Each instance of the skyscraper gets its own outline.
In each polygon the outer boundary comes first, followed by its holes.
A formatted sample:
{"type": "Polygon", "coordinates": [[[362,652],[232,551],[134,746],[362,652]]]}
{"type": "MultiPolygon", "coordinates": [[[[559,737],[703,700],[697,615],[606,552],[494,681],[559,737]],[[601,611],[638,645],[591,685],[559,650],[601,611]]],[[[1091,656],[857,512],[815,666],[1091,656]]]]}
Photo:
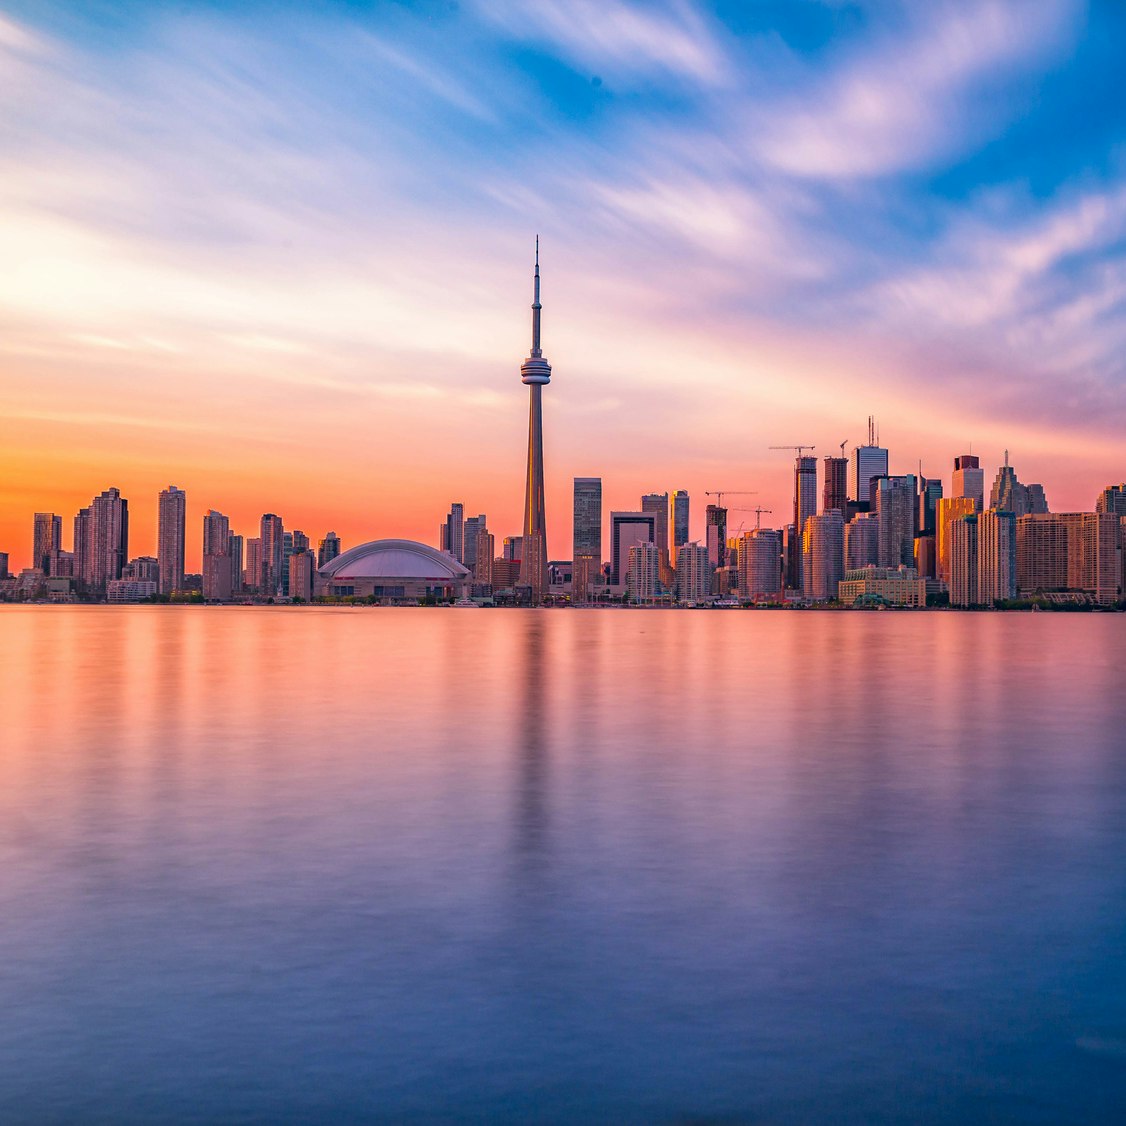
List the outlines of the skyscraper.
{"type": "Polygon", "coordinates": [[[330,531],[318,544],[318,567],[322,567],[340,555],[341,549],[341,542],[335,531],[330,531]]]}
{"type": "Polygon", "coordinates": [[[707,548],[695,542],[687,542],[679,546],[676,562],[676,596],[679,602],[705,602],[710,598],[712,569],[709,562],[707,548]]]}
{"type": "Polygon", "coordinates": [[[541,316],[538,241],[537,235],[534,277],[534,298],[532,308],[532,339],[530,355],[521,366],[522,383],[529,386],[529,435],[520,584],[528,589],[532,603],[542,602],[548,585],[542,421],[542,388],[550,382],[551,368],[541,351],[541,316]]]}
{"type": "Polygon", "coordinates": [[[737,548],[739,595],[744,599],[778,601],[782,593],[782,537],[779,531],[772,529],[756,529],[739,536],[737,548]]]}
{"type": "Polygon", "coordinates": [[[464,505],[454,501],[443,525],[440,549],[448,553],[461,563],[464,552],[464,505]]]}
{"type": "Polygon", "coordinates": [[[636,543],[629,548],[627,584],[629,599],[634,602],[652,602],[659,592],[660,588],[661,553],[656,543],[636,543]]]}
{"type": "Polygon", "coordinates": [[[1019,482],[1014,469],[1009,464],[1007,449],[1004,455],[1004,463],[999,469],[991,490],[990,508],[1011,512],[1018,516],[1047,513],[1049,511],[1042,484],[1025,485],[1019,482]]]}
{"type": "Polygon", "coordinates": [[[919,507],[919,512],[917,524],[919,534],[923,536],[936,536],[936,529],[937,503],[943,496],[943,485],[941,479],[930,479],[920,476],[919,507]]]}
{"type": "Polygon", "coordinates": [[[652,512],[656,518],[654,529],[654,542],[660,554],[663,566],[667,567],[669,562],[668,520],[669,510],[669,496],[667,492],[646,494],[641,497],[641,511],[652,512]]]}
{"type": "Polygon", "coordinates": [[[868,502],[870,494],[869,484],[872,477],[885,476],[888,472],[888,450],[877,444],[874,419],[869,416],[868,429],[868,445],[855,447],[851,456],[850,483],[851,498],[855,501],[868,502]]]}
{"type": "Polygon", "coordinates": [[[844,529],[844,543],[845,571],[851,571],[877,565],[879,549],[878,529],[879,525],[876,513],[864,512],[857,514],[844,529]]]}
{"type": "Polygon", "coordinates": [[[262,571],[262,541],[260,537],[251,537],[245,541],[245,561],[243,583],[243,589],[251,593],[260,593],[263,576],[262,571]]]}
{"type": "Polygon", "coordinates": [[[1102,491],[1097,499],[1095,509],[1096,513],[1112,513],[1121,517],[1126,515],[1126,483],[1109,486],[1102,491]]]}
{"type": "Polygon", "coordinates": [[[186,500],[184,491],[174,486],[170,486],[159,494],[158,527],[158,548],[157,555],[160,567],[159,594],[169,594],[182,589],[184,585],[186,500]]]}
{"type": "Polygon", "coordinates": [[[461,561],[474,577],[476,576],[477,542],[479,534],[486,530],[487,522],[485,514],[479,514],[478,516],[466,518],[463,523],[462,548],[461,561]]]}
{"type": "Polygon", "coordinates": [[[611,585],[625,585],[629,562],[629,549],[640,543],[653,543],[656,519],[652,512],[638,512],[612,511],[610,515],[611,555],[611,585]]]}
{"type": "Polygon", "coordinates": [[[81,577],[85,586],[96,598],[105,598],[107,582],[120,578],[128,557],[128,506],[117,488],[111,488],[94,498],[89,508],[81,511],[76,519],[76,548],[81,544],[83,573],[81,577]]]}
{"type": "Polygon", "coordinates": [[[787,563],[787,585],[792,589],[803,590],[803,567],[802,536],[806,520],[817,512],[817,465],[815,456],[798,454],[795,461],[793,504],[793,523],[796,533],[790,542],[787,563]]]}
{"type": "Polygon", "coordinates": [[[283,591],[282,571],[284,558],[284,529],[282,519],[275,514],[267,513],[262,516],[260,526],[258,593],[263,597],[273,597],[283,591]]]}
{"type": "Polygon", "coordinates": [[[936,559],[938,579],[949,584],[951,580],[951,528],[954,521],[964,516],[974,514],[978,509],[978,498],[971,496],[955,496],[938,500],[936,508],[936,559]]]}
{"type": "Polygon", "coordinates": [[[952,498],[971,498],[975,503],[974,511],[981,511],[984,506],[984,472],[980,467],[980,459],[971,453],[955,457],[952,481],[952,498]]]}
{"type": "Polygon", "coordinates": [[[315,558],[313,552],[306,546],[292,553],[289,560],[289,581],[288,585],[291,598],[300,599],[307,602],[311,600],[313,593],[313,577],[315,569],[315,558]]]}
{"type": "Polygon", "coordinates": [[[1117,596],[1120,574],[1118,547],[1121,530],[1121,518],[1112,513],[1073,513],[1051,514],[1037,513],[1018,517],[1016,523],[1017,587],[1023,593],[1042,593],[1064,591],[1086,594],[1101,603],[1112,603],[1117,596]]]}
{"type": "Polygon", "coordinates": [[[231,571],[231,586],[232,594],[240,594],[243,589],[243,574],[244,536],[235,534],[231,534],[228,539],[228,552],[231,571]]]}
{"type": "Polygon", "coordinates": [[[822,512],[837,510],[845,515],[848,497],[847,492],[848,459],[844,457],[825,456],[824,461],[824,477],[822,497],[822,512]]]}
{"type": "Polygon", "coordinates": [[[832,509],[822,514],[808,516],[803,531],[803,594],[807,598],[819,601],[835,600],[837,596],[837,588],[844,575],[844,528],[843,517],[839,509],[832,509]]]}
{"type": "Polygon", "coordinates": [[[992,606],[995,601],[1015,598],[1016,591],[1016,517],[1009,511],[991,509],[977,516],[977,601],[983,605],[992,606]]]}
{"type": "Polygon", "coordinates": [[[61,536],[62,518],[54,513],[36,512],[34,516],[33,529],[33,549],[31,567],[42,570],[45,575],[49,573],[51,552],[62,550],[61,536]]]}
{"type": "Polygon", "coordinates": [[[75,517],[73,527],[74,576],[79,587],[88,590],[92,583],[92,560],[93,554],[92,531],[92,506],[79,510],[75,517]]]}
{"type": "Polygon", "coordinates": [[[876,493],[876,512],[878,524],[878,566],[885,568],[896,568],[902,565],[914,566],[914,542],[917,499],[915,475],[894,476],[878,479],[876,493]]]}
{"type": "Polygon", "coordinates": [[[673,520],[673,548],[674,554],[681,546],[689,541],[690,498],[686,490],[677,490],[672,494],[673,520]]]}
{"type": "Polygon", "coordinates": [[[231,597],[233,584],[233,567],[230,555],[230,533],[228,516],[210,509],[204,518],[203,529],[202,582],[204,599],[208,601],[227,601],[231,597]]]}
{"type": "Polygon", "coordinates": [[[950,530],[950,568],[949,595],[951,605],[963,607],[978,605],[978,560],[977,515],[964,515],[953,519],[950,530]]]}
{"type": "Polygon", "coordinates": [[[594,560],[597,569],[602,564],[602,482],[600,477],[574,477],[573,482],[573,558],[588,557],[594,560]]]}

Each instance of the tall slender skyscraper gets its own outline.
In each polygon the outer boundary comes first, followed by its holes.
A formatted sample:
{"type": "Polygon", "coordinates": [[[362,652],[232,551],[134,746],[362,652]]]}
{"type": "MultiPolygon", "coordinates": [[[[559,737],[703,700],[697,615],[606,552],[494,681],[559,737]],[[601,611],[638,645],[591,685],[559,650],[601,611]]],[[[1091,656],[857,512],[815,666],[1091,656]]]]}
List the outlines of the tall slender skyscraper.
{"type": "Polygon", "coordinates": [[[868,502],[870,498],[870,482],[872,477],[886,476],[888,472],[888,449],[879,446],[874,419],[869,416],[868,425],[868,441],[866,445],[854,447],[850,472],[851,499],[858,502],[868,502]]]}
{"type": "Polygon", "coordinates": [[[673,515],[673,546],[674,552],[689,541],[689,527],[690,501],[688,492],[684,490],[675,490],[672,497],[673,515]]]}
{"type": "Polygon", "coordinates": [[[807,519],[817,512],[816,482],[817,478],[817,465],[815,456],[799,454],[795,460],[794,495],[793,503],[795,535],[789,546],[787,585],[796,590],[803,590],[803,568],[802,533],[807,519]]]}
{"type": "Polygon", "coordinates": [[[654,541],[661,555],[663,564],[666,568],[670,563],[669,555],[668,526],[669,500],[669,493],[653,493],[641,496],[641,510],[654,513],[656,517],[654,541]]]}
{"type": "Polygon", "coordinates": [[[51,513],[38,512],[34,513],[32,567],[42,570],[44,574],[48,574],[51,554],[62,549],[62,521],[61,516],[51,513]]]}
{"type": "Polygon", "coordinates": [[[848,458],[828,456],[824,458],[824,475],[822,499],[822,512],[826,513],[836,509],[845,515],[847,506],[847,490],[848,458]]]}
{"type": "Polygon", "coordinates": [[[573,558],[588,557],[592,559],[596,570],[602,566],[602,480],[597,477],[575,477],[573,483],[573,558]]]}
{"type": "Polygon", "coordinates": [[[532,341],[530,354],[521,367],[522,382],[529,386],[529,430],[525,509],[520,577],[520,584],[530,590],[531,602],[542,602],[548,586],[542,420],[542,387],[550,382],[551,368],[541,351],[541,321],[540,282],[537,235],[534,276],[534,298],[532,306],[532,341]]]}
{"type": "Polygon", "coordinates": [[[282,571],[284,560],[284,548],[283,544],[284,530],[282,519],[275,514],[267,513],[262,516],[260,526],[260,544],[258,550],[258,593],[264,597],[272,597],[282,592],[282,571]]]}
{"type": "Polygon", "coordinates": [[[955,457],[952,481],[952,497],[972,499],[975,503],[975,511],[981,511],[984,506],[984,472],[980,467],[980,460],[976,455],[966,454],[955,457]]]}
{"type": "Polygon", "coordinates": [[[158,557],[160,569],[159,593],[170,594],[184,587],[185,548],[186,493],[173,485],[159,493],[158,530],[158,557]]]}

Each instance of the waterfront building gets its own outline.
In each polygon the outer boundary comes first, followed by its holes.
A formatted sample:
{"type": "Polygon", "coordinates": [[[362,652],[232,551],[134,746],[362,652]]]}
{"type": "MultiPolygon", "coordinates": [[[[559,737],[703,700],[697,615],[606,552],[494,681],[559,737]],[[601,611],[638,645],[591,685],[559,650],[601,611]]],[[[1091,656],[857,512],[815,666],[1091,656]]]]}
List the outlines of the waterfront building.
{"type": "Polygon", "coordinates": [[[876,484],[876,512],[878,528],[877,564],[885,568],[895,568],[901,565],[912,566],[914,562],[914,542],[917,501],[916,480],[914,475],[880,477],[876,484]]]}
{"type": "Polygon", "coordinates": [[[581,556],[592,558],[600,568],[602,559],[602,480],[598,477],[574,477],[573,482],[573,556],[576,560],[581,556]]]}
{"type": "Polygon", "coordinates": [[[838,585],[843,576],[844,546],[844,531],[843,516],[839,510],[834,509],[820,515],[810,515],[804,525],[802,542],[803,552],[803,596],[816,601],[830,601],[836,599],[838,585]]]}
{"type": "Polygon", "coordinates": [[[227,601],[232,597],[233,577],[233,566],[230,554],[230,537],[229,517],[215,510],[209,510],[204,518],[203,530],[202,581],[203,598],[208,601],[227,601]]]}
{"type": "Polygon", "coordinates": [[[676,562],[675,592],[678,601],[684,603],[706,603],[710,598],[712,579],[712,570],[707,547],[694,541],[690,541],[683,544],[678,548],[676,562]]]}
{"type": "Polygon", "coordinates": [[[543,356],[541,348],[541,319],[539,253],[537,236],[534,276],[534,296],[532,308],[532,337],[530,354],[521,367],[522,382],[529,387],[529,432],[527,472],[525,482],[525,506],[520,577],[520,586],[527,588],[530,600],[534,605],[542,602],[548,586],[547,565],[548,556],[546,530],[542,421],[542,389],[550,382],[551,366],[543,356]]]}
{"type": "Polygon", "coordinates": [[[417,542],[399,539],[385,539],[361,544],[346,551],[318,570],[314,582],[314,596],[374,598],[384,602],[415,601],[431,598],[442,600],[463,597],[470,576],[468,570],[448,553],[417,542]]]}
{"type": "Polygon", "coordinates": [[[738,590],[741,598],[754,601],[780,601],[782,597],[783,546],[781,533],[774,529],[756,529],[739,536],[737,543],[738,590]]]}
{"type": "Polygon", "coordinates": [[[629,601],[642,603],[654,601],[661,591],[660,578],[662,556],[657,544],[653,542],[639,542],[629,548],[628,561],[627,588],[629,601]]]}
{"type": "Polygon", "coordinates": [[[245,549],[245,560],[243,576],[243,588],[245,592],[257,594],[260,590],[262,579],[262,542],[260,537],[251,537],[246,540],[245,549]]]}
{"type": "Polygon", "coordinates": [[[1042,484],[1025,485],[1019,482],[1014,469],[1009,464],[1009,457],[1007,449],[1004,453],[1004,463],[999,469],[991,490],[990,501],[990,508],[1011,512],[1018,516],[1047,513],[1049,511],[1042,484]]]}
{"type": "Polygon", "coordinates": [[[33,522],[32,569],[38,569],[45,575],[49,574],[51,553],[62,549],[62,517],[51,512],[35,512],[33,522]]]}
{"type": "Polygon", "coordinates": [[[951,540],[951,528],[953,521],[964,516],[975,514],[980,508],[977,497],[957,495],[939,500],[936,509],[936,562],[938,579],[948,584],[950,580],[951,540]]]}
{"type": "Polygon", "coordinates": [[[158,520],[158,547],[157,554],[160,564],[160,594],[169,594],[182,589],[184,585],[186,511],[186,493],[175,486],[170,486],[159,493],[158,520]]]}
{"type": "Polygon", "coordinates": [[[463,562],[464,548],[464,507],[462,503],[453,502],[441,530],[440,549],[451,555],[460,562],[463,562]]]}
{"type": "Polygon", "coordinates": [[[977,599],[980,604],[990,607],[995,601],[1015,598],[1017,590],[1016,571],[1016,517],[1012,512],[991,509],[977,515],[977,599]]]}
{"type": "Polygon", "coordinates": [[[572,576],[571,599],[572,603],[578,605],[587,603],[590,599],[592,582],[595,582],[600,570],[598,562],[592,555],[576,555],[572,562],[572,576]]]}
{"type": "Polygon", "coordinates": [[[92,505],[79,510],[74,519],[73,527],[74,576],[79,589],[89,589],[91,581],[92,557],[93,548],[92,539],[92,505]]]}
{"type": "Polygon", "coordinates": [[[242,594],[243,588],[243,573],[244,539],[243,535],[231,534],[228,540],[228,552],[231,574],[231,589],[232,595],[242,594]]]}
{"type": "Polygon", "coordinates": [[[486,530],[487,521],[484,513],[477,516],[466,518],[463,525],[463,536],[461,561],[475,578],[476,576],[477,544],[480,533],[486,530]]]}
{"type": "Polygon", "coordinates": [[[795,459],[793,501],[793,526],[796,532],[788,545],[787,564],[787,587],[799,591],[803,590],[803,557],[802,536],[806,520],[817,512],[817,464],[815,456],[799,454],[795,459]]]}
{"type": "Polygon", "coordinates": [[[873,477],[886,476],[888,472],[888,450],[878,445],[873,418],[869,417],[868,424],[868,444],[854,448],[851,456],[850,477],[849,483],[851,499],[858,502],[868,502],[870,497],[870,482],[873,477]]]}
{"type": "Polygon", "coordinates": [[[1071,593],[1086,596],[1102,604],[1113,603],[1117,598],[1120,571],[1119,546],[1121,519],[1112,513],[1076,513],[1048,514],[1027,514],[1016,519],[1016,582],[1021,594],[1071,593]]]}
{"type": "Polygon", "coordinates": [[[473,576],[478,583],[490,586],[494,583],[493,570],[495,546],[495,537],[483,527],[477,532],[476,545],[476,556],[473,569],[473,576]]]}
{"type": "Polygon", "coordinates": [[[262,516],[260,526],[259,565],[258,592],[261,597],[273,597],[281,593],[283,588],[282,573],[284,554],[284,527],[280,517],[270,512],[262,516]]]}
{"type": "Polygon", "coordinates": [[[726,543],[727,509],[719,505],[709,504],[706,508],[706,537],[705,542],[710,566],[714,569],[724,566],[726,562],[726,543]]]}
{"type": "MultiPolygon", "coordinates": [[[[952,497],[971,499],[974,503],[973,512],[981,512],[984,507],[984,472],[980,467],[980,460],[976,455],[966,454],[955,457],[954,470],[952,480],[952,497]]],[[[959,514],[966,514],[963,509],[958,509],[959,514]]]]}
{"type": "Polygon", "coordinates": [[[319,541],[318,550],[318,567],[322,567],[341,553],[341,540],[334,531],[329,531],[324,538],[319,541]]]}
{"type": "Polygon", "coordinates": [[[845,570],[855,570],[877,564],[878,560],[879,539],[878,534],[879,525],[877,515],[872,512],[860,512],[844,528],[844,559],[845,570]]]}
{"type": "Polygon", "coordinates": [[[157,557],[144,556],[135,558],[123,566],[121,575],[122,579],[140,582],[151,582],[156,583],[159,591],[160,573],[160,564],[157,557]]]}
{"type": "Polygon", "coordinates": [[[291,598],[299,598],[305,601],[309,601],[313,598],[314,575],[316,568],[314,553],[307,547],[300,550],[295,550],[289,559],[289,590],[291,598]]]}
{"type": "Polygon", "coordinates": [[[950,529],[950,568],[949,591],[951,605],[963,607],[975,606],[979,603],[978,588],[978,538],[977,534],[978,514],[960,516],[952,521],[950,529]]]}
{"type": "Polygon", "coordinates": [[[673,544],[672,545],[674,556],[682,545],[689,542],[690,499],[687,490],[675,490],[672,495],[673,544]]]}
{"type": "Polygon", "coordinates": [[[652,512],[641,512],[611,511],[610,516],[611,550],[611,585],[620,586],[626,582],[629,562],[629,549],[638,543],[653,543],[656,527],[656,515],[652,512]]]}
{"type": "Polygon", "coordinates": [[[159,592],[159,581],[119,578],[108,580],[106,584],[106,601],[110,603],[126,603],[143,601],[151,598],[159,592]]]}
{"type": "Polygon", "coordinates": [[[927,584],[912,567],[884,568],[870,565],[865,567],[847,570],[838,586],[838,600],[844,605],[883,604],[922,607],[926,606],[927,584]]]}
{"type": "Polygon", "coordinates": [[[106,584],[110,581],[120,578],[128,556],[128,504],[117,488],[109,488],[94,498],[88,509],[79,514],[81,519],[76,521],[76,529],[82,536],[83,583],[95,598],[106,597],[106,584]]]}
{"type": "Polygon", "coordinates": [[[847,510],[848,498],[847,482],[849,462],[847,457],[825,456],[824,461],[824,477],[822,493],[822,512],[837,510],[841,512],[843,518],[847,510]]]}

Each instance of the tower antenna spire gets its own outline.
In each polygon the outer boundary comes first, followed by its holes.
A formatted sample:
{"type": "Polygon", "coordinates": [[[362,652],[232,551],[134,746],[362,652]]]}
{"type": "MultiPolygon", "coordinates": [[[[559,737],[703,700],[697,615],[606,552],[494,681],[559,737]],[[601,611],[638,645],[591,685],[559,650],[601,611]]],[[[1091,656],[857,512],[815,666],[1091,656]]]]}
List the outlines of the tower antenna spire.
{"type": "Polygon", "coordinates": [[[535,243],[534,294],[532,309],[532,339],[531,356],[536,357],[542,356],[541,343],[541,313],[540,290],[539,255],[539,237],[537,233],[535,243]]]}

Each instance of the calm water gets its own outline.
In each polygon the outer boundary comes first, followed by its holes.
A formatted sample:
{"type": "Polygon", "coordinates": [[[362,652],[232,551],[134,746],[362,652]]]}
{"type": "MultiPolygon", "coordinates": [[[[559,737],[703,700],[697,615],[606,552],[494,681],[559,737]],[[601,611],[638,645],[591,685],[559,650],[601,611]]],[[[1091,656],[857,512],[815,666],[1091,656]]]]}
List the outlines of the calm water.
{"type": "Polygon", "coordinates": [[[1059,615],[9,607],[0,610],[2,746],[0,762],[0,1121],[253,1121],[789,1123],[1124,1122],[1126,1104],[1126,617],[1059,615]]]}

